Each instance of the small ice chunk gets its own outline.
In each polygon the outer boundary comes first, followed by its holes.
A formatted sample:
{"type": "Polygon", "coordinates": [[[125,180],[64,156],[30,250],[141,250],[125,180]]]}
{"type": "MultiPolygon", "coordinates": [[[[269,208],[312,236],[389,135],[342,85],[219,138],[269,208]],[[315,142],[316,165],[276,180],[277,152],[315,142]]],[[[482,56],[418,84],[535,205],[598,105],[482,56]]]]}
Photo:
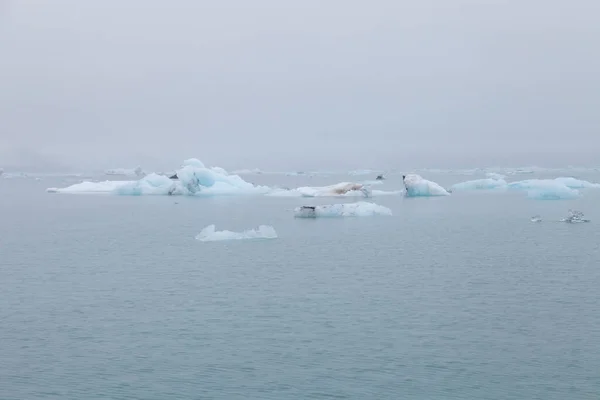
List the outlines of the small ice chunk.
{"type": "Polygon", "coordinates": [[[278,236],[273,226],[261,225],[256,229],[252,229],[241,232],[235,232],[226,230],[220,231],[215,231],[215,225],[213,224],[206,227],[196,236],[196,240],[204,242],[232,240],[257,239],[273,239],[278,237],[278,236]]]}
{"type": "Polygon", "coordinates": [[[574,210],[569,210],[569,216],[565,218],[561,219],[561,222],[574,223],[581,223],[590,222],[590,220],[584,218],[584,214],[582,212],[574,210]]]}
{"type": "Polygon", "coordinates": [[[542,220],[541,216],[537,215],[536,215],[532,217],[531,218],[531,222],[542,222],[542,220]]]}

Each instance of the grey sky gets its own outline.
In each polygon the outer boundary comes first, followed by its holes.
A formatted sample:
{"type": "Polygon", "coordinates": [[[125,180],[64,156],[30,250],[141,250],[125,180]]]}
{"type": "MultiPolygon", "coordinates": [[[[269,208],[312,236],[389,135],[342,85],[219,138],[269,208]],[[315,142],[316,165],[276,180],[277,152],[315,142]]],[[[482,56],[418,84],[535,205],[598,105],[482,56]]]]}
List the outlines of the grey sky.
{"type": "Polygon", "coordinates": [[[54,163],[90,168],[142,166],[168,168],[191,156],[224,167],[259,167],[264,169],[452,166],[600,164],[600,78],[600,3],[596,0],[502,0],[379,0],[310,0],[294,1],[272,0],[161,0],[0,0],[0,164],[54,163]]]}

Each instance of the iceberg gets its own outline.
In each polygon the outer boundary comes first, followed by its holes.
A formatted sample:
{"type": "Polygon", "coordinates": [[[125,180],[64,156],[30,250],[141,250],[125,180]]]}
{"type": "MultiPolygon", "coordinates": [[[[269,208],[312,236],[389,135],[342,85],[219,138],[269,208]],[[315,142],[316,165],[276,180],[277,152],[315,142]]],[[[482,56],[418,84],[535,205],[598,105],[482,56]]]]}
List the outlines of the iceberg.
{"type": "Polygon", "coordinates": [[[360,201],[362,202],[314,206],[305,206],[299,207],[294,210],[294,216],[298,218],[337,217],[358,217],[380,215],[391,216],[392,212],[389,208],[373,203],[360,201]]]}
{"type": "Polygon", "coordinates": [[[573,199],[579,197],[580,193],[577,189],[581,189],[600,188],[600,184],[577,179],[572,177],[559,177],[552,179],[531,179],[507,183],[504,179],[487,178],[474,180],[458,183],[452,186],[452,190],[498,189],[503,188],[522,190],[528,191],[528,197],[535,199],[547,200],[564,199],[573,199]]]}
{"type": "Polygon", "coordinates": [[[291,197],[297,196],[300,197],[323,197],[348,196],[371,197],[373,193],[369,187],[360,183],[346,182],[342,182],[337,184],[320,187],[299,187],[295,189],[273,191],[270,195],[274,196],[291,197]]]}
{"type": "Polygon", "coordinates": [[[215,224],[206,227],[196,236],[196,240],[206,242],[232,240],[259,239],[273,239],[278,237],[278,236],[273,226],[261,225],[256,229],[252,229],[241,232],[235,232],[226,230],[220,231],[215,231],[215,224]]]}
{"type": "Polygon", "coordinates": [[[559,177],[554,179],[554,181],[561,183],[570,188],[575,189],[599,188],[600,188],[600,184],[578,179],[571,177],[559,177]]]}
{"type": "Polygon", "coordinates": [[[182,166],[183,167],[189,166],[197,168],[206,168],[204,163],[198,159],[194,158],[190,158],[183,161],[182,166]]]}
{"type": "Polygon", "coordinates": [[[406,197],[418,197],[441,196],[448,196],[451,194],[449,192],[438,184],[434,182],[427,180],[416,174],[409,174],[404,177],[404,182],[406,190],[406,197]]]}
{"type": "Polygon", "coordinates": [[[318,187],[300,187],[293,189],[285,189],[281,188],[277,189],[273,189],[266,195],[277,197],[361,197],[368,198],[377,196],[392,195],[397,195],[404,192],[400,190],[392,191],[373,190],[367,185],[359,183],[349,182],[341,182],[333,185],[318,187]]]}
{"type": "Polygon", "coordinates": [[[105,175],[129,176],[141,176],[145,175],[145,174],[141,167],[137,166],[136,168],[130,169],[119,168],[115,169],[110,169],[105,171],[105,175]]]}
{"type": "Polygon", "coordinates": [[[540,200],[562,200],[575,199],[580,196],[580,192],[567,186],[559,181],[548,179],[533,179],[522,181],[512,182],[508,184],[508,188],[522,190],[526,190],[529,198],[540,200]]]}
{"type": "Polygon", "coordinates": [[[507,182],[503,179],[485,178],[487,179],[479,179],[467,181],[459,183],[452,185],[452,190],[486,190],[491,189],[504,188],[507,186],[507,182]]]}
{"type": "Polygon", "coordinates": [[[64,188],[48,188],[47,192],[58,193],[110,193],[122,195],[210,195],[243,194],[264,194],[271,190],[267,187],[257,186],[245,181],[237,175],[230,175],[223,169],[218,167],[206,168],[202,162],[196,159],[189,159],[184,161],[183,166],[175,172],[178,179],[171,179],[167,176],[152,173],[138,180],[129,181],[84,182],[64,188]]]}
{"type": "Polygon", "coordinates": [[[83,194],[90,193],[110,193],[116,190],[121,186],[131,183],[130,181],[115,181],[93,182],[86,181],[63,188],[50,188],[46,189],[47,192],[52,193],[64,193],[75,194],[79,193],[83,194]]]}

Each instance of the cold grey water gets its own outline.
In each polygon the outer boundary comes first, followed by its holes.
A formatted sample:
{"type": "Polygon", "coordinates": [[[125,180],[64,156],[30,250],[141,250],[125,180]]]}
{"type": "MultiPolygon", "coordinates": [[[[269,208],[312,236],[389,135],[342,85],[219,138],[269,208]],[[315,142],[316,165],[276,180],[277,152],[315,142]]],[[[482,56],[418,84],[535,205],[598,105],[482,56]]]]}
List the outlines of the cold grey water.
{"type": "MultiPolygon", "coordinates": [[[[253,195],[206,197],[178,196],[134,196],[46,193],[45,189],[78,183],[78,178],[46,177],[0,179],[0,399],[338,399],[570,399],[597,399],[600,394],[600,229],[600,189],[584,189],[578,199],[547,201],[527,198],[522,191],[464,191],[444,197],[407,198],[393,195],[369,199],[392,210],[393,216],[309,219],[294,219],[293,207],[356,201],[350,198],[312,198],[253,195]],[[210,223],[220,230],[244,231],[263,224],[275,227],[278,239],[201,242],[194,237],[210,223]],[[581,224],[559,223],[571,208],[582,211],[592,222],[581,224]],[[529,221],[534,214],[542,217],[540,224],[529,221]]],[[[257,175],[244,178],[260,185],[315,186],[344,181],[349,177],[257,175]]],[[[425,176],[447,187],[470,177],[446,174],[425,176]]],[[[402,187],[401,177],[391,176],[377,189],[392,190],[402,187]]],[[[598,183],[600,175],[592,172],[577,177],[598,183]]]]}

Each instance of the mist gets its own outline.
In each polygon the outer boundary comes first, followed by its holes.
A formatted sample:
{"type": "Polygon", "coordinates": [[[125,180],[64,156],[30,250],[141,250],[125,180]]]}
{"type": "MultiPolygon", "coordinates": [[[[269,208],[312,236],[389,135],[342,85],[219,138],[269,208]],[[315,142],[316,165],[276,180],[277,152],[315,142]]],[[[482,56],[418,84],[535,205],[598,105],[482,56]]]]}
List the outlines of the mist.
{"type": "Polygon", "coordinates": [[[171,169],[190,156],[225,168],[310,169],[508,166],[533,165],[552,166],[599,165],[600,54],[597,50],[600,33],[600,3],[591,0],[509,1],[442,0],[318,1],[287,2],[272,0],[241,1],[75,0],[0,1],[0,168],[97,169],[142,165],[146,169],[171,169]]]}

